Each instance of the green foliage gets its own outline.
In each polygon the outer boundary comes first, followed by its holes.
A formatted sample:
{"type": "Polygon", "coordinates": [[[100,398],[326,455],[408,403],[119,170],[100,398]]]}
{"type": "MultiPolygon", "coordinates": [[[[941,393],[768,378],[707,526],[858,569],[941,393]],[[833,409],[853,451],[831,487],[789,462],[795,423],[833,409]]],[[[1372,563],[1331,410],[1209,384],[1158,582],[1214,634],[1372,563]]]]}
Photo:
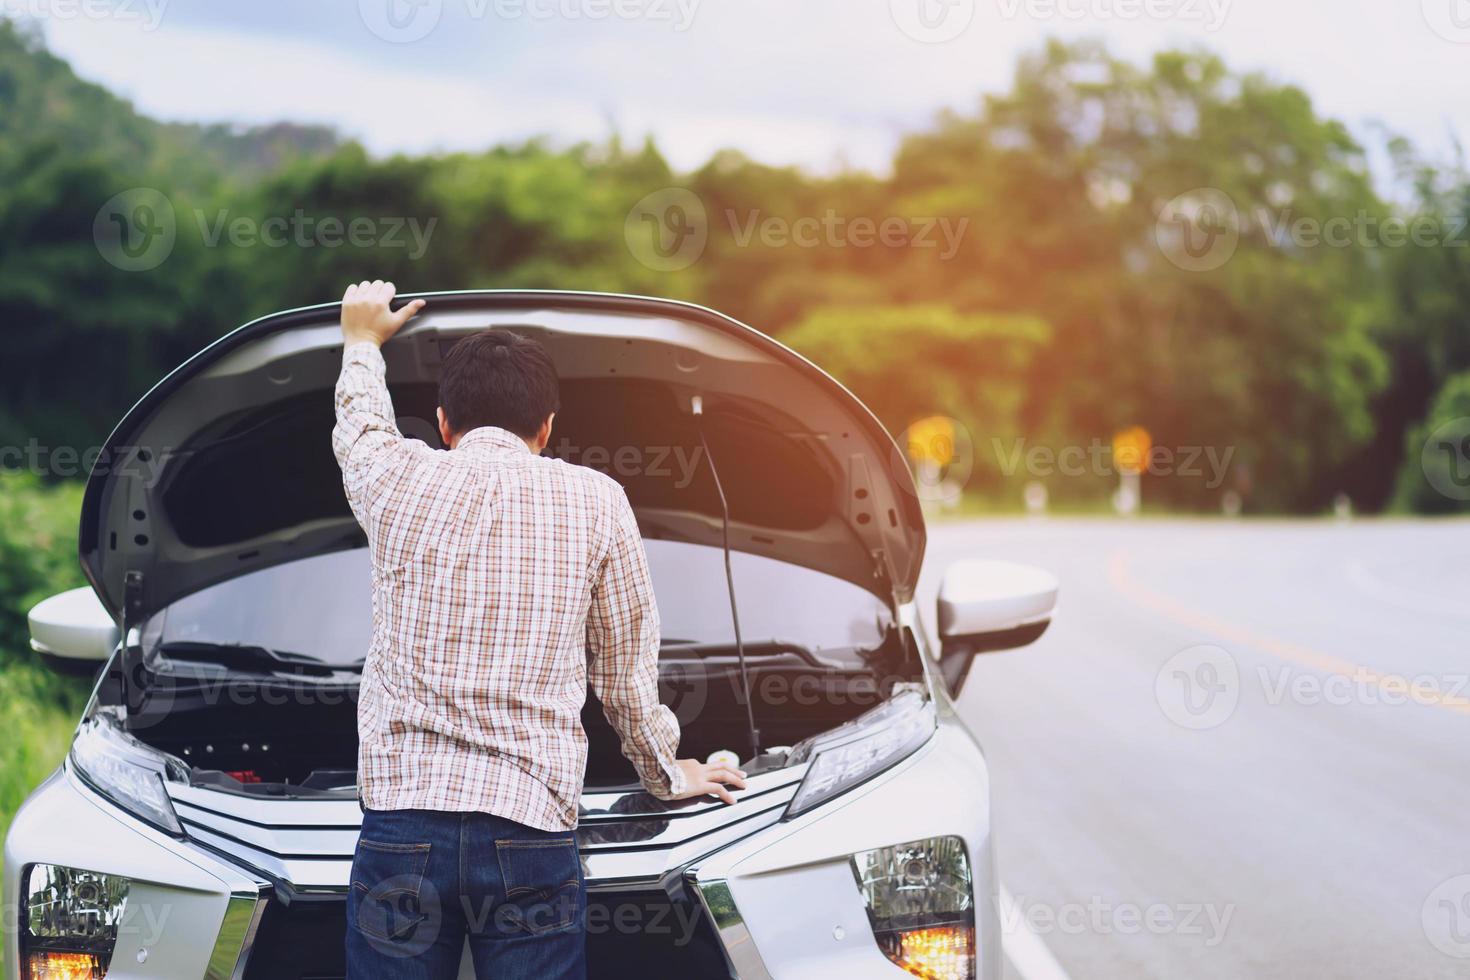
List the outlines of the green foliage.
{"type": "Polygon", "coordinates": [[[1458,499],[1470,492],[1470,412],[1470,370],[1450,377],[1436,396],[1424,421],[1410,430],[1404,438],[1404,457],[1398,475],[1395,505],[1399,510],[1423,513],[1470,513],[1470,499],[1458,499]]]}
{"type": "MultiPolygon", "coordinates": [[[[1170,52],[1158,55],[1148,71],[1113,58],[1100,46],[1053,44],[1021,65],[1011,93],[990,99],[976,117],[949,116],[935,131],[907,139],[896,164],[895,185],[906,195],[938,195],[985,230],[949,268],[939,293],[964,309],[1025,310],[1052,325],[1054,342],[1042,353],[1023,416],[1031,431],[1056,431],[1078,441],[1132,424],[1144,424],[1159,445],[1232,447],[1254,474],[1254,506],[1266,509],[1307,509],[1333,493],[1333,469],[1373,433],[1369,402],[1386,377],[1383,354],[1372,342],[1362,308],[1381,287],[1364,248],[1297,248],[1272,236],[1282,221],[1387,213],[1372,191],[1361,152],[1339,123],[1318,118],[1304,93],[1257,75],[1235,75],[1212,55],[1170,52]],[[1237,251],[1215,269],[1179,268],[1160,244],[1160,217],[1169,201],[1206,187],[1227,194],[1241,226],[1237,251]]],[[[1177,481],[1150,488],[1153,499],[1192,489],[1177,481]]]]}
{"type": "Polygon", "coordinates": [[[0,475],[0,650],[11,656],[28,648],[26,614],[32,605],[48,596],[84,584],[78,561],[76,539],[82,489],[77,483],[44,488],[32,476],[0,475]]]}
{"type": "MultiPolygon", "coordinates": [[[[1366,510],[1386,500],[1406,429],[1423,418],[1432,392],[1470,362],[1462,311],[1470,304],[1467,249],[1386,246],[1373,231],[1340,247],[1303,245],[1288,234],[1295,221],[1363,220],[1370,229],[1397,212],[1374,194],[1362,151],[1339,122],[1321,117],[1303,91],[1260,74],[1239,74],[1207,52],[1164,52],[1142,66],[1115,58],[1099,45],[1051,43],[1021,62],[1010,90],[905,138],[889,176],[849,172],[821,178],[723,150],[691,174],[676,174],[651,143],[552,147],[540,141],[433,157],[377,159],[325,129],[284,124],[253,130],[154,123],[99,87],[80,81],[33,37],[0,21],[0,343],[18,365],[0,388],[0,445],[97,446],[122,410],[176,364],[238,324],[271,311],[335,299],[347,281],[388,276],[406,290],[507,287],[628,291],[696,300],[799,342],[855,385],[891,425],[937,411],[964,416],[979,432],[1044,434],[1050,446],[1084,445],[1126,426],[1144,425],[1160,446],[1230,450],[1249,509],[1313,512],[1344,489],[1366,510]],[[623,236],[631,207],[652,193],[677,185],[695,192],[706,214],[708,243],[692,267],[665,273],[640,265],[623,236]],[[100,204],[134,186],[160,190],[176,215],[177,241],[163,264],[128,273],[107,263],[92,240],[100,204]],[[1161,242],[1161,213],[1205,187],[1227,195],[1241,225],[1235,254],[1214,269],[1180,268],[1161,242]],[[239,245],[227,233],[236,221],[257,228],[279,220],[408,222],[396,243],[239,245]],[[897,220],[912,229],[943,219],[955,236],[951,248],[855,241],[851,227],[897,220]],[[834,217],[839,240],[775,241],[751,229],[834,217]],[[1000,325],[1046,324],[1045,333],[1007,339],[1000,325]],[[861,360],[866,349],[893,351],[876,364],[861,360]],[[834,317],[857,326],[838,337],[834,317]]],[[[1436,169],[1396,144],[1417,213],[1455,227],[1470,199],[1464,168],[1436,169]]],[[[1184,480],[1152,480],[1146,496],[1178,507],[1215,508],[1216,493],[1184,480]]]]}
{"type": "Polygon", "coordinates": [[[58,698],[54,679],[35,670],[11,665],[0,667],[0,727],[6,734],[0,745],[0,837],[4,834],[15,812],[26,797],[65,757],[81,707],[81,698],[76,696],[58,698]]]}
{"type": "Polygon", "coordinates": [[[29,649],[25,613],[46,596],[83,584],[77,560],[76,532],[81,494],[76,484],[44,489],[32,477],[0,476],[0,730],[6,733],[0,741],[0,835],[23,798],[63,757],[88,688],[85,682],[52,674],[29,649]]]}
{"type": "Polygon", "coordinates": [[[1015,434],[1019,409],[1024,400],[1029,371],[1038,352],[1046,347],[1051,331],[1038,317],[961,314],[943,305],[907,307],[821,307],[781,335],[783,341],[829,371],[866,403],[892,432],[898,433],[918,418],[941,413],[963,421],[975,434],[1015,434]]]}
{"type": "Polygon", "coordinates": [[[973,494],[989,493],[1016,475],[1006,467],[1007,455],[994,447],[1013,445],[1021,433],[1020,410],[1025,402],[1036,358],[1050,340],[1051,330],[1040,318],[1020,315],[963,314],[944,306],[902,307],[819,307],[782,335],[782,340],[827,370],[865,402],[896,437],[919,419],[937,415],[951,417],[963,427],[955,435],[965,467],[966,489],[973,494]]]}

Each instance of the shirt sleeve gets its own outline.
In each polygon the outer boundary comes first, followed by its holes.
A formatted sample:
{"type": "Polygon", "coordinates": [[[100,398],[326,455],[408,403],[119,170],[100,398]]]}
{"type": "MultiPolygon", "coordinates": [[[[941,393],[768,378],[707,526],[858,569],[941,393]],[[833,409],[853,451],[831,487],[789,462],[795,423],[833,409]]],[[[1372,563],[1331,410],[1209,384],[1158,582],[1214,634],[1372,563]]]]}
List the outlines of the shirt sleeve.
{"type": "Polygon", "coordinates": [[[623,755],[633,764],[645,789],[656,797],[668,800],[685,792],[685,780],[675,761],[680,735],[679,723],[671,710],[660,702],[657,689],[660,624],[644,548],[631,507],[623,493],[618,491],[612,533],[612,543],[593,589],[587,629],[588,679],[602,703],[607,720],[620,737],[623,755]]]}
{"type": "Polygon", "coordinates": [[[372,343],[358,343],[344,350],[342,369],[335,390],[336,423],[332,435],[333,450],[342,472],[344,489],[355,516],[372,540],[376,537],[372,517],[384,509],[378,504],[408,477],[408,463],[413,454],[413,443],[400,434],[386,382],[386,367],[381,352],[372,343]]]}

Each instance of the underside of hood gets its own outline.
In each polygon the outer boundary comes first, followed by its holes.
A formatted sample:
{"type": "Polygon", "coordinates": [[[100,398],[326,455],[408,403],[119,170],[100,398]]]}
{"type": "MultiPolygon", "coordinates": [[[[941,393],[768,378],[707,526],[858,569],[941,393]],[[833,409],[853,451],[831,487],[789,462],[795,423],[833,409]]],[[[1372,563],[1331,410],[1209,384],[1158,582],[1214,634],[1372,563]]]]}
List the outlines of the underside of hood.
{"type": "MultiPolygon", "coordinates": [[[[827,572],[898,603],[912,598],[923,556],[925,531],[912,478],[902,454],[870,412],[838,383],[795,353],[753,329],[707,309],[670,301],[614,295],[544,292],[417,293],[428,305],[384,350],[389,387],[403,434],[437,445],[437,385],[444,354],[461,337],[491,327],[508,328],[543,342],[555,361],[562,382],[562,406],[548,453],[603,470],[624,485],[645,536],[720,545],[722,511],[701,435],[729,500],[731,548],[827,572]]],[[[114,616],[146,617],[185,595],[245,572],[365,543],[344,496],[329,436],[334,423],[333,391],[342,361],[338,303],[275,314],[241,327],[189,360],[146,395],[115,429],[89,479],[81,517],[81,557],[85,573],[114,616]]]]}

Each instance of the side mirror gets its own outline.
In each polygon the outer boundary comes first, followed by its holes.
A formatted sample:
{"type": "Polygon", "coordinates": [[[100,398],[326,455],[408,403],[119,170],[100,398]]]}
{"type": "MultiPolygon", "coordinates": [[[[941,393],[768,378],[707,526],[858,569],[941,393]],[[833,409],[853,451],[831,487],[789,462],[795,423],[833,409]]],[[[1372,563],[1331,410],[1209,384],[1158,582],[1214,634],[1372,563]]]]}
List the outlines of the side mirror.
{"type": "Polygon", "coordinates": [[[1020,648],[1037,640],[1050,624],[1057,602],[1058,581],[1051,573],[1032,566],[996,560],[962,560],[948,566],[939,591],[937,623],[941,644],[940,669],[952,694],[958,696],[976,654],[1020,648]]]}
{"type": "Polygon", "coordinates": [[[89,586],[50,596],[32,608],[28,616],[32,648],[56,671],[71,674],[91,674],[112,655],[119,639],[117,626],[89,586]]]}

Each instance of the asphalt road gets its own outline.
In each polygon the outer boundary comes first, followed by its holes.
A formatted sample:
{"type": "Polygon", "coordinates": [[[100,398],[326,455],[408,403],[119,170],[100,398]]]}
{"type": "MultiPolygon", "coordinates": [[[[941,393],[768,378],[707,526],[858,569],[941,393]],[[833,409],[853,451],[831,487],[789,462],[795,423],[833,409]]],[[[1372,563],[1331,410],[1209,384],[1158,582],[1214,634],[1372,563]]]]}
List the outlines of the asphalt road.
{"type": "Polygon", "coordinates": [[[1060,612],[1048,634],[1029,649],[983,657],[975,665],[959,703],[991,762],[1000,877],[1013,902],[1003,913],[1011,975],[1043,980],[1046,952],[1073,978],[1358,977],[1470,977],[1470,522],[1083,521],[1023,520],[934,524],[922,591],[930,607],[945,562],[961,556],[1002,558],[1044,566],[1061,579],[1060,612]]]}

